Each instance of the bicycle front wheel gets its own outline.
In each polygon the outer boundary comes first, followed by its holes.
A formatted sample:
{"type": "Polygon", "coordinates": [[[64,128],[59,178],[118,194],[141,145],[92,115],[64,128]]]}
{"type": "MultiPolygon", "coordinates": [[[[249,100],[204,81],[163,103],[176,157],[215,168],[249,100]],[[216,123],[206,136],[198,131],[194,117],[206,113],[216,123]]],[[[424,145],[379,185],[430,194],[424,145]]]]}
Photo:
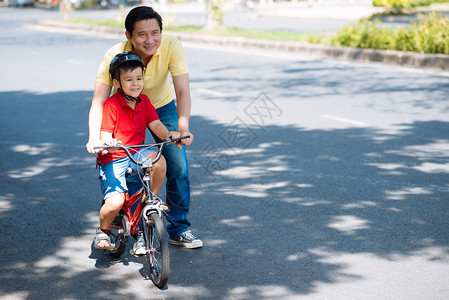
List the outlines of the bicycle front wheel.
{"type": "Polygon", "coordinates": [[[168,276],[170,271],[170,261],[168,237],[163,221],[157,212],[153,212],[148,216],[148,220],[144,227],[144,234],[146,249],[146,257],[149,267],[151,280],[157,287],[162,288],[165,286],[168,280],[168,276]]]}

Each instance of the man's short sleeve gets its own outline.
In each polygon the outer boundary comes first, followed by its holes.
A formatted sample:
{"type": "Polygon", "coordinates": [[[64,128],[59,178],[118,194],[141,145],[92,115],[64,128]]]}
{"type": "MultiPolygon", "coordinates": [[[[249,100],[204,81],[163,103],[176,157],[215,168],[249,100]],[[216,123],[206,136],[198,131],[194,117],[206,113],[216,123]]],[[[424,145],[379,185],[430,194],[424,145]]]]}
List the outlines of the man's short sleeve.
{"type": "Polygon", "coordinates": [[[112,58],[108,59],[108,53],[106,53],[103,58],[101,62],[97,73],[96,80],[98,82],[104,83],[110,86],[112,86],[112,81],[111,77],[109,73],[109,65],[112,58]]]}
{"type": "Polygon", "coordinates": [[[184,50],[181,43],[178,39],[174,38],[173,38],[172,42],[171,40],[170,51],[169,70],[172,76],[177,76],[181,75],[186,74],[189,72],[184,51],[184,50]]]}
{"type": "Polygon", "coordinates": [[[147,119],[146,124],[149,124],[154,121],[159,120],[158,114],[157,114],[156,110],[152,104],[150,100],[146,95],[142,94],[140,96],[144,104],[145,102],[147,113],[147,119]]]}
{"type": "Polygon", "coordinates": [[[121,43],[117,44],[108,50],[103,57],[98,70],[96,78],[96,81],[104,83],[110,86],[113,86],[112,81],[112,79],[109,73],[109,67],[110,63],[115,56],[117,54],[126,51],[128,51],[124,49],[129,48],[126,41],[121,43]]]}

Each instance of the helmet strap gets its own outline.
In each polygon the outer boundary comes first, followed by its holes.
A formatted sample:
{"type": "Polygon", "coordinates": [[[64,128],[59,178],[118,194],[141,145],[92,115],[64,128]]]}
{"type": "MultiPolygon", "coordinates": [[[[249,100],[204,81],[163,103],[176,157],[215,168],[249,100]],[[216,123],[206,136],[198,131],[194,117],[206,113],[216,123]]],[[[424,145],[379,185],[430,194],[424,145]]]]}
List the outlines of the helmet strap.
{"type": "Polygon", "coordinates": [[[126,99],[130,101],[135,101],[140,104],[141,100],[139,96],[137,97],[132,97],[128,95],[124,92],[122,88],[117,89],[119,90],[122,96],[126,99]]]}

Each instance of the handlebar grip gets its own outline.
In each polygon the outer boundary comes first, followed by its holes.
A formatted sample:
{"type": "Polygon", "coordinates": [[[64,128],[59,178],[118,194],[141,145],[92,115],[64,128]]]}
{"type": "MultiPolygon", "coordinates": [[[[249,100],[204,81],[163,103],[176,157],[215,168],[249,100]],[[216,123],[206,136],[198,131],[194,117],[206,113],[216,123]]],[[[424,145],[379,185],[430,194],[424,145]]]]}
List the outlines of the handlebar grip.
{"type": "Polygon", "coordinates": [[[114,146],[102,145],[104,146],[95,146],[94,149],[119,149],[119,148],[122,149],[124,148],[124,146],[120,144],[118,144],[114,146]]]}
{"type": "Polygon", "coordinates": [[[183,137],[172,139],[168,142],[170,143],[174,143],[178,142],[183,139],[190,138],[190,136],[183,136],[183,137]]]}

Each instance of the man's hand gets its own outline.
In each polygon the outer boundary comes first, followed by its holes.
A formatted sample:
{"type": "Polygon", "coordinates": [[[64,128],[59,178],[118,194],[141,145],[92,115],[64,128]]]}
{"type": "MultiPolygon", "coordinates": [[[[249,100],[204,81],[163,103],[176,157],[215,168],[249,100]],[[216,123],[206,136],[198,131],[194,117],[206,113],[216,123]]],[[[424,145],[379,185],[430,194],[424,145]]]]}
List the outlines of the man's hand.
{"type": "Polygon", "coordinates": [[[192,144],[194,137],[194,135],[190,132],[187,130],[183,130],[185,131],[180,131],[181,135],[181,137],[188,136],[189,136],[189,138],[183,139],[181,140],[181,144],[185,145],[186,146],[190,146],[192,144]]]}

